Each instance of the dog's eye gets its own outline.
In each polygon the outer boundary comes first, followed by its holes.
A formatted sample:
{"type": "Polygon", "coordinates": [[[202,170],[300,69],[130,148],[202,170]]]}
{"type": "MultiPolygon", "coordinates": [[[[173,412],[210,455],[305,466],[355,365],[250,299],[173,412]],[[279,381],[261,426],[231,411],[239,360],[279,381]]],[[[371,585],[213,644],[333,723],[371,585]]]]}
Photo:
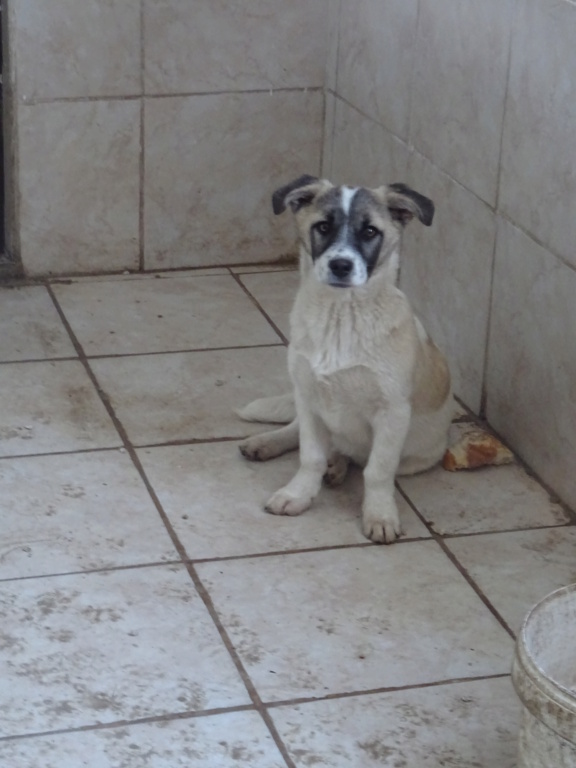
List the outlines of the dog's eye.
{"type": "Polygon", "coordinates": [[[375,238],[379,234],[379,230],[370,225],[365,227],[362,231],[362,235],[365,240],[370,240],[375,238]]]}
{"type": "Polygon", "coordinates": [[[316,224],[315,225],[315,229],[322,235],[326,235],[329,233],[330,229],[330,223],[327,221],[321,221],[316,224]]]}

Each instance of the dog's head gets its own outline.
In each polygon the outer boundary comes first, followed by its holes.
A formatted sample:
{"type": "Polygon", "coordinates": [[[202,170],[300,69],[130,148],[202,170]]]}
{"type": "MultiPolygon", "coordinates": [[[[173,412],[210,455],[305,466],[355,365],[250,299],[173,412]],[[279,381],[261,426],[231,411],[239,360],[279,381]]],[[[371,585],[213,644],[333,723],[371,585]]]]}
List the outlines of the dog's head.
{"type": "Polygon", "coordinates": [[[414,216],[427,226],[431,225],[434,213],[433,201],[402,184],[393,184],[376,189],[337,187],[326,180],[306,175],[277,190],[272,197],[274,214],[280,214],[289,206],[296,218],[302,245],[312,261],[314,274],[319,281],[337,287],[350,287],[364,285],[397,250],[403,228],[414,216]]]}

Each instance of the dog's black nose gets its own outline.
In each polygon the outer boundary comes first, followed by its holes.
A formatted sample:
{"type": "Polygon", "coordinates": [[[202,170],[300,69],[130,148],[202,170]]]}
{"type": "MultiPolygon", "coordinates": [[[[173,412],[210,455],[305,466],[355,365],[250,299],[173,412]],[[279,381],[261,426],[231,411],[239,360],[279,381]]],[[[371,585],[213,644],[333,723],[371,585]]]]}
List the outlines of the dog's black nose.
{"type": "Polygon", "coordinates": [[[353,266],[353,262],[346,258],[333,258],[329,263],[329,267],[331,271],[336,277],[341,279],[347,277],[352,272],[353,266]]]}

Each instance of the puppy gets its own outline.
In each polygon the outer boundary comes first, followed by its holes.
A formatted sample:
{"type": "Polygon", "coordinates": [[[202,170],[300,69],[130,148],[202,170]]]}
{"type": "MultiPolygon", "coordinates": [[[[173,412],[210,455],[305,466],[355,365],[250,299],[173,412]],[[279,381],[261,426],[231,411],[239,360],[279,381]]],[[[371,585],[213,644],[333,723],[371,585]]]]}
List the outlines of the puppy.
{"type": "Polygon", "coordinates": [[[268,500],[265,509],[272,514],[297,515],[307,510],[320,489],[323,476],[332,486],[343,481],[350,460],[364,467],[363,533],[374,542],[391,543],[402,533],[394,493],[394,475],[419,473],[435,465],[444,455],[453,408],[448,364],[412,311],[405,295],[396,287],[402,230],[414,217],[430,227],[435,209],[431,200],[400,183],[374,189],[337,187],[325,179],[303,176],[273,193],[273,212],[280,215],[288,206],[295,216],[299,234],[301,281],[292,312],[288,361],[294,395],[257,400],[238,412],[244,420],[290,422],[285,427],[249,438],[239,447],[246,459],[266,460],[300,446],[300,468],[291,481],[268,500]]]}

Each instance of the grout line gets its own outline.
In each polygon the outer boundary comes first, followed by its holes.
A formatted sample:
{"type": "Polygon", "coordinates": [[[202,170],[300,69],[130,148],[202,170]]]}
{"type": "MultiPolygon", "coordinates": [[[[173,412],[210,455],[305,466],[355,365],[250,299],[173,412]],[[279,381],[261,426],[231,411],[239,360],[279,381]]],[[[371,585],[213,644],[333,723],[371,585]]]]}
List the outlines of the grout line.
{"type": "Polygon", "coordinates": [[[371,689],[364,689],[335,693],[312,697],[303,697],[279,701],[275,701],[265,702],[265,706],[272,709],[288,706],[295,706],[305,704],[313,704],[317,702],[330,701],[355,697],[360,697],[414,690],[440,687],[448,685],[461,684],[465,684],[471,682],[480,682],[486,680],[493,680],[510,678],[510,673],[496,673],[491,675],[476,676],[459,678],[452,678],[424,683],[409,684],[402,686],[394,686],[371,689]]]}
{"type": "Polygon", "coordinates": [[[189,438],[177,439],[160,443],[134,444],[135,450],[140,450],[170,447],[179,447],[201,445],[209,445],[214,444],[240,441],[252,436],[252,434],[246,434],[239,436],[226,436],[218,437],[196,438],[189,438]]]}
{"type": "Polygon", "coordinates": [[[246,670],[215,609],[212,599],[193,565],[188,564],[188,572],[197,590],[219,633],[220,637],[228,652],[237,670],[256,709],[260,714],[285,762],[289,768],[297,768],[293,763],[271,717],[265,708],[258,692],[246,670]]]}
{"type": "Polygon", "coordinates": [[[338,91],[340,76],[340,60],[343,19],[343,15],[342,11],[343,5],[343,0],[339,0],[338,8],[337,12],[338,16],[337,23],[337,30],[335,67],[334,78],[334,96],[336,96],[338,91]]]}
{"type": "Polygon", "coordinates": [[[138,570],[148,568],[157,568],[165,566],[184,566],[182,559],[170,559],[163,561],[156,561],[141,563],[137,563],[122,565],[110,565],[87,569],[58,572],[38,573],[33,575],[6,577],[0,578],[0,583],[2,584],[39,579],[43,580],[52,578],[94,574],[103,573],[112,573],[124,571],[138,570]]]}
{"type": "Polygon", "coordinates": [[[485,332],[484,347],[482,359],[481,383],[479,413],[480,418],[485,420],[487,411],[488,401],[488,374],[490,351],[490,347],[492,335],[492,313],[494,289],[494,281],[496,261],[497,248],[499,237],[498,214],[494,214],[494,228],[492,250],[490,268],[490,273],[488,299],[485,332]]]}
{"type": "Polygon", "coordinates": [[[4,460],[21,459],[28,459],[55,456],[68,456],[76,454],[82,455],[101,452],[116,452],[125,450],[122,447],[119,442],[117,445],[104,447],[66,450],[19,454],[10,454],[0,455],[0,461],[4,460]]]}
{"type": "Polygon", "coordinates": [[[145,24],[145,0],[140,0],[140,21],[139,19],[140,27],[140,96],[143,97],[146,95],[145,90],[145,76],[146,66],[145,31],[146,33],[145,24]]]}
{"type": "Polygon", "coordinates": [[[140,12],[139,16],[140,34],[140,124],[139,128],[140,134],[139,178],[139,247],[138,268],[141,273],[145,269],[144,257],[145,214],[144,205],[145,161],[145,101],[144,97],[145,73],[145,31],[144,27],[145,21],[144,4],[144,0],[140,0],[140,12]]]}
{"type": "Polygon", "coordinates": [[[271,95],[285,93],[318,93],[323,91],[323,85],[317,86],[270,87],[268,87],[238,90],[224,89],[208,91],[189,91],[169,93],[146,93],[146,99],[153,99],[184,98],[193,97],[228,95],[235,96],[264,94],[262,95],[271,95]]]}
{"type": "Polygon", "coordinates": [[[250,292],[241,280],[241,276],[231,272],[232,277],[233,277],[244,292],[269,323],[280,338],[285,346],[288,346],[288,339],[270,317],[257,300],[250,292]]]}
{"type": "Polygon", "coordinates": [[[502,162],[506,115],[508,109],[510,78],[511,73],[512,53],[514,42],[514,33],[517,13],[518,1],[514,0],[513,6],[510,12],[511,16],[509,33],[508,38],[508,45],[506,71],[506,75],[503,104],[502,119],[499,141],[497,171],[496,182],[497,180],[494,210],[497,212],[500,208],[501,178],[502,172],[502,162]]]}
{"type": "Polygon", "coordinates": [[[321,131],[320,140],[320,148],[317,169],[318,167],[317,177],[322,178],[323,176],[323,164],[325,150],[326,140],[327,109],[327,90],[323,88],[322,97],[321,131]]]}
{"type": "Polygon", "coordinates": [[[441,536],[435,532],[431,524],[429,524],[413,503],[404,490],[397,485],[396,487],[402,496],[429,531],[433,539],[440,547],[444,553],[493,615],[514,641],[516,636],[508,624],[488,599],[467,571],[448,547],[441,536]]]}
{"type": "Polygon", "coordinates": [[[95,387],[118,433],[156,508],[176,551],[184,563],[186,570],[214,624],[226,649],[230,656],[254,706],[264,721],[288,768],[296,768],[270,716],[264,707],[257,691],[242,663],[215,609],[211,598],[194,567],[188,558],[185,547],[180,540],[151,483],[122,423],[118,417],[106,393],[102,390],[85,354],[51,288],[48,286],[48,291],[78,353],[87,373],[95,387]]]}
{"type": "Polygon", "coordinates": [[[140,146],[139,169],[139,244],[138,267],[139,272],[143,273],[145,269],[145,177],[145,100],[141,97],[140,104],[140,146]]]}
{"type": "Polygon", "coordinates": [[[86,354],[87,360],[96,360],[119,359],[137,357],[148,357],[166,355],[188,354],[208,352],[217,352],[239,350],[273,348],[285,346],[282,342],[270,342],[272,343],[254,344],[236,346],[206,347],[175,349],[162,350],[143,352],[133,352],[98,354],[86,354]]]}
{"type": "MultiPolygon", "coordinates": [[[[210,558],[192,558],[188,561],[196,565],[202,565],[208,563],[216,563],[254,559],[260,559],[278,557],[297,554],[308,554],[320,552],[329,552],[333,551],[359,549],[383,546],[367,540],[366,542],[359,542],[344,544],[321,545],[310,547],[293,548],[284,550],[272,550],[261,552],[223,556],[217,556],[210,558]]],[[[432,541],[431,537],[413,537],[398,539],[395,544],[406,544],[432,541]]]]}
{"type": "MultiPolygon", "coordinates": [[[[104,723],[98,723],[68,728],[11,735],[0,737],[0,743],[19,741],[35,738],[115,729],[142,725],[195,719],[239,712],[250,712],[257,711],[253,704],[247,704],[203,710],[161,714],[132,720],[126,719],[104,723]]],[[[425,683],[401,686],[341,692],[317,697],[306,697],[266,702],[264,706],[267,710],[290,706],[296,706],[320,702],[400,692],[404,691],[431,688],[510,678],[510,673],[502,673],[475,677],[453,678],[425,683]]],[[[289,766],[296,768],[291,761],[287,761],[289,766]]]]}
{"type": "Polygon", "coordinates": [[[220,443],[236,443],[246,439],[252,437],[253,433],[241,435],[227,435],[224,437],[199,437],[183,438],[180,440],[170,440],[165,443],[148,443],[144,445],[135,444],[134,447],[137,451],[142,451],[157,448],[181,448],[186,446],[201,445],[212,445],[220,443]]]}
{"type": "Polygon", "coordinates": [[[413,117],[414,105],[414,86],[416,79],[417,68],[419,52],[419,38],[421,26],[421,0],[417,0],[414,40],[414,51],[412,55],[411,70],[410,74],[408,100],[409,100],[408,109],[408,115],[406,129],[406,138],[403,142],[407,145],[409,156],[414,147],[412,140],[413,117]]]}
{"type": "Polygon", "coordinates": [[[30,277],[17,277],[2,282],[1,287],[5,289],[54,285],[64,285],[87,284],[89,277],[94,282],[106,282],[106,278],[123,277],[126,281],[146,278],[169,279],[175,276],[190,277],[214,277],[227,275],[227,271],[236,270],[241,271],[248,267],[257,267],[261,272],[292,271],[297,271],[297,258],[278,259],[273,262],[237,262],[212,265],[187,266],[146,269],[142,272],[135,270],[106,270],[99,272],[69,272],[56,276],[30,277]],[[206,270],[218,270],[218,274],[196,274],[206,270]]]}
{"type": "Polygon", "coordinates": [[[236,96],[265,94],[265,95],[285,93],[309,93],[322,92],[324,86],[293,86],[295,87],[259,88],[239,90],[233,90],[227,89],[207,91],[195,91],[163,93],[129,94],[105,94],[97,96],[47,97],[36,97],[27,99],[21,106],[33,106],[43,104],[99,102],[104,101],[134,101],[142,98],[151,99],[157,99],[182,98],[227,95],[236,96]]]}
{"type": "MultiPolygon", "coordinates": [[[[338,6],[336,14],[336,32],[334,67],[334,79],[333,77],[334,90],[324,87],[324,114],[322,138],[322,150],[320,160],[320,176],[324,178],[332,178],[333,174],[333,167],[334,147],[336,131],[336,94],[338,87],[340,60],[340,51],[342,24],[342,10],[343,0],[338,0],[338,6]],[[328,108],[328,96],[332,96],[334,100],[330,111],[328,108]],[[331,116],[331,125],[328,127],[327,116],[331,116]]],[[[329,52],[329,59],[332,53],[329,52]]]]}
{"type": "Polygon", "coordinates": [[[43,363],[66,362],[77,362],[79,357],[67,356],[62,357],[46,358],[34,358],[19,360],[0,360],[0,366],[13,365],[25,364],[32,363],[43,363]]]}
{"type": "Polygon", "coordinates": [[[248,704],[228,707],[213,708],[208,710],[192,711],[154,715],[133,720],[124,719],[107,723],[99,723],[47,731],[36,732],[5,736],[0,736],[0,743],[18,741],[30,738],[37,738],[74,733],[79,733],[112,729],[121,727],[134,726],[157,723],[168,723],[174,721],[193,719],[237,712],[254,711],[254,707],[248,704]]]}
{"type": "Polygon", "coordinates": [[[517,4],[516,0],[510,12],[511,16],[509,29],[505,84],[503,101],[502,118],[499,141],[496,181],[496,189],[493,208],[495,217],[494,228],[494,238],[490,268],[487,321],[481,382],[481,394],[479,414],[482,418],[486,417],[488,402],[488,373],[490,358],[490,350],[492,335],[492,315],[497,247],[499,236],[499,224],[498,220],[500,207],[500,200],[502,173],[502,162],[506,115],[508,106],[512,53],[517,4]]]}
{"type": "MultiPolygon", "coordinates": [[[[283,550],[269,550],[262,552],[254,552],[198,558],[181,557],[183,559],[174,559],[118,565],[107,565],[99,567],[60,572],[37,573],[32,575],[22,576],[0,577],[0,583],[8,583],[38,579],[47,579],[55,577],[62,577],[150,568],[159,568],[165,566],[194,566],[208,564],[234,562],[245,560],[252,560],[287,556],[297,554],[311,554],[319,552],[328,552],[344,550],[351,550],[383,546],[369,541],[343,544],[329,544],[320,546],[295,548],[283,550]]],[[[564,524],[533,527],[478,531],[469,533],[446,534],[438,535],[443,541],[457,541],[462,539],[530,532],[551,531],[575,527],[576,523],[570,522],[564,524]]],[[[435,541],[433,537],[414,536],[397,540],[395,544],[400,545],[404,544],[425,543],[435,541]]]]}
{"type": "MultiPolygon", "coordinates": [[[[296,554],[305,554],[318,552],[375,547],[380,545],[367,541],[358,543],[329,545],[306,548],[296,548],[284,550],[273,550],[243,554],[216,556],[204,558],[191,558],[184,556],[179,559],[175,559],[118,565],[109,565],[91,568],[60,572],[37,573],[25,576],[0,577],[0,583],[8,583],[38,579],[46,579],[100,573],[107,573],[175,565],[184,567],[216,563],[236,562],[244,560],[270,558],[296,554]]],[[[431,542],[431,537],[416,537],[399,540],[395,543],[431,542]]]]}
{"type": "Polygon", "coordinates": [[[97,96],[64,96],[42,97],[28,97],[25,101],[20,103],[19,107],[30,107],[38,105],[51,104],[82,103],[87,103],[109,101],[119,102],[128,101],[136,101],[141,98],[140,94],[132,93],[134,94],[105,94],[97,96]]]}
{"type": "Polygon", "coordinates": [[[493,535],[515,533],[533,532],[544,531],[552,531],[560,529],[573,527],[576,524],[570,520],[569,522],[534,527],[529,526],[516,528],[509,528],[494,530],[488,530],[457,533],[443,533],[440,537],[445,541],[455,540],[493,535]]]}
{"type": "Polygon", "coordinates": [[[287,266],[279,268],[270,269],[266,269],[264,265],[262,269],[254,269],[246,271],[241,267],[232,267],[228,268],[231,274],[236,274],[241,276],[245,275],[260,274],[275,274],[287,272],[293,272],[297,271],[297,267],[295,263],[294,266],[287,266]]]}

